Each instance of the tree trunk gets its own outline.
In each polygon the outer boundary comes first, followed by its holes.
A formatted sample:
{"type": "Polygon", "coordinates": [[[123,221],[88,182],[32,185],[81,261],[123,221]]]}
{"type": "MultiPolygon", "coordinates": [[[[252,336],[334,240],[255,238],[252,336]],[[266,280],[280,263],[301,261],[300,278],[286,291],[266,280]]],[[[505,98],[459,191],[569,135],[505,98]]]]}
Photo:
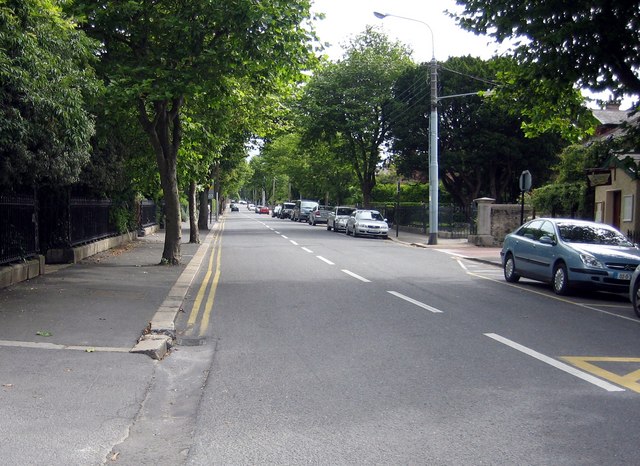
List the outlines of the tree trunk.
{"type": "Polygon", "coordinates": [[[197,225],[197,204],[196,197],[197,193],[196,188],[197,188],[195,180],[191,180],[189,187],[188,197],[189,211],[190,238],[189,242],[193,244],[200,244],[199,231],[197,225]]]}
{"type": "Polygon", "coordinates": [[[150,118],[147,108],[147,104],[143,98],[138,99],[139,119],[144,130],[147,134],[155,154],[165,201],[165,239],[162,262],[174,265],[181,264],[181,217],[178,184],[177,179],[177,155],[181,140],[182,131],[179,113],[184,98],[180,97],[174,99],[170,102],[166,100],[153,102],[152,118],[150,118]]]}
{"type": "Polygon", "coordinates": [[[199,211],[198,224],[198,230],[208,230],[209,206],[209,198],[208,200],[209,189],[207,188],[200,193],[199,211]]]}

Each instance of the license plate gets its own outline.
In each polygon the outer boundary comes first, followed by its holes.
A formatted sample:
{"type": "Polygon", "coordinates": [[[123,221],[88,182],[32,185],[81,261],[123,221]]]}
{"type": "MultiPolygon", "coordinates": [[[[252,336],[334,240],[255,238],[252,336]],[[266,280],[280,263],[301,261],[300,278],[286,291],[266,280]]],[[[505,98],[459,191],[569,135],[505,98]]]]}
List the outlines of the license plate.
{"type": "Polygon", "coordinates": [[[616,278],[620,280],[626,280],[630,281],[631,279],[632,274],[627,272],[621,272],[619,273],[618,273],[616,278]]]}

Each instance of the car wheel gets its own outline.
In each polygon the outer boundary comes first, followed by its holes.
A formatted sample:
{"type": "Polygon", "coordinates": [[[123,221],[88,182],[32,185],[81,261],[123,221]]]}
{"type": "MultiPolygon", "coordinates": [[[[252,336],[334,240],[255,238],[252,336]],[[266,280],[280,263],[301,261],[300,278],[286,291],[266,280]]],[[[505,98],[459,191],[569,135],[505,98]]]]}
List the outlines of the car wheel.
{"type": "Polygon", "coordinates": [[[633,286],[632,298],[632,302],[633,308],[638,318],[640,318],[640,284],[640,280],[636,280],[633,286]]]}
{"type": "Polygon", "coordinates": [[[556,294],[561,295],[567,295],[570,290],[570,285],[567,271],[565,263],[559,263],[554,269],[552,279],[552,284],[553,290],[556,294]]]}
{"type": "Polygon", "coordinates": [[[515,262],[512,254],[510,252],[506,257],[504,264],[503,270],[504,274],[504,277],[507,282],[514,283],[519,281],[520,277],[516,272],[515,262]]]}

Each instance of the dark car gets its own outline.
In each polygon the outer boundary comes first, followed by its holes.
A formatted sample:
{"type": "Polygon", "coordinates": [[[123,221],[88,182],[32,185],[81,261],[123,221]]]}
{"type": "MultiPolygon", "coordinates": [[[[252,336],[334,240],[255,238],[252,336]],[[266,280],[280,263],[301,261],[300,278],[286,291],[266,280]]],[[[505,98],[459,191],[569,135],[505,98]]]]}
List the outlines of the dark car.
{"type": "Polygon", "coordinates": [[[282,219],[291,218],[295,204],[294,202],[283,202],[282,207],[278,215],[278,217],[282,219]]]}
{"type": "Polygon", "coordinates": [[[306,200],[298,200],[295,204],[292,215],[291,220],[300,222],[309,220],[309,214],[314,207],[318,205],[318,202],[306,200]]]}
{"type": "Polygon", "coordinates": [[[572,288],[579,286],[590,289],[624,293],[628,293],[633,272],[640,263],[640,250],[616,229],[606,224],[570,219],[548,218],[539,218],[526,223],[512,233],[506,236],[501,253],[505,280],[509,282],[516,282],[522,277],[550,283],[554,292],[561,295],[569,293],[572,288]]]}

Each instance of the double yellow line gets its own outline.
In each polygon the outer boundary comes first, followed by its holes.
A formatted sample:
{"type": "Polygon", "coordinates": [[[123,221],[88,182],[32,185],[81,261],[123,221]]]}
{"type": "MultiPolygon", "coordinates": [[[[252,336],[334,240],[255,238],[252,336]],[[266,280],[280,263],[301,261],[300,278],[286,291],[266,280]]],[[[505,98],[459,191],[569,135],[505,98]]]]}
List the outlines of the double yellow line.
{"type": "Polygon", "coordinates": [[[213,273],[213,280],[207,296],[199,327],[198,336],[201,337],[205,334],[209,324],[221,271],[221,244],[222,232],[224,228],[224,218],[214,240],[206,274],[200,287],[193,305],[187,324],[188,331],[193,334],[197,320],[200,315],[201,310],[205,296],[212,275],[213,273]],[[215,259],[215,274],[214,271],[214,257],[215,259]]]}

